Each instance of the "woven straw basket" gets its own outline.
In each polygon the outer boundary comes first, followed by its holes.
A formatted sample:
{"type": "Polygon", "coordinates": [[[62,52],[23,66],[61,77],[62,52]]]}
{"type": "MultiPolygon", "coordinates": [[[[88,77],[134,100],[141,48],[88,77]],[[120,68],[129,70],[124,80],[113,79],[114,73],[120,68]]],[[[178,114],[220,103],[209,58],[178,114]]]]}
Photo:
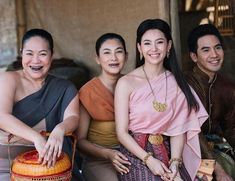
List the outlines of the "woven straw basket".
{"type": "Polygon", "coordinates": [[[12,181],[70,181],[72,176],[71,175],[71,170],[72,166],[69,158],[67,154],[63,153],[61,155],[57,160],[55,166],[53,167],[47,168],[47,166],[43,166],[42,164],[38,163],[38,153],[36,150],[32,150],[21,154],[14,159],[12,167],[11,180],[12,181]]]}

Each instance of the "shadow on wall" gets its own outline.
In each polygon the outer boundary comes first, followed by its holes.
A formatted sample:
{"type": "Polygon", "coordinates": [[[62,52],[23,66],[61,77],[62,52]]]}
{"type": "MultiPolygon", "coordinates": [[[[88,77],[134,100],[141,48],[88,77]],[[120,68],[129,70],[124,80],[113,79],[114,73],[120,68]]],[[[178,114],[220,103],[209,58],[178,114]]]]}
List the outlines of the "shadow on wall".
{"type": "Polygon", "coordinates": [[[225,36],[224,38],[223,36],[224,48],[224,63],[222,68],[221,71],[224,74],[235,82],[235,50],[235,36],[225,36]]]}
{"type": "MultiPolygon", "coordinates": [[[[88,81],[91,79],[91,73],[89,69],[84,63],[76,61],[76,64],[74,60],[67,58],[60,58],[58,59],[53,59],[53,60],[49,73],[54,76],[69,80],[73,82],[77,88],[79,90],[81,87],[83,85],[88,81]]],[[[21,58],[22,57],[18,57],[16,58],[18,59],[8,66],[6,71],[12,71],[22,69],[21,58]]]]}
{"type": "Polygon", "coordinates": [[[191,11],[189,12],[181,12],[179,13],[180,19],[180,23],[181,41],[182,65],[182,69],[185,71],[192,70],[192,68],[194,65],[194,64],[189,55],[187,43],[188,34],[190,33],[193,28],[200,24],[200,21],[205,18],[209,16],[209,15],[207,12],[203,11],[191,11]]]}

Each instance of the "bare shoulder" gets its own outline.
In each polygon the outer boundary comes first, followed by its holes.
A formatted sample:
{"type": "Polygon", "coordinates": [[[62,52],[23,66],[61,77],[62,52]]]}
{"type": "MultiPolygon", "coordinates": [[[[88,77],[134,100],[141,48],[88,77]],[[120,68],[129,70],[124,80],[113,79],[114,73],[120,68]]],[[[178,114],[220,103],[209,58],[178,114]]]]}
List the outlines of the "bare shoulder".
{"type": "Polygon", "coordinates": [[[135,69],[129,73],[125,75],[120,78],[117,84],[118,87],[131,91],[132,91],[141,85],[144,79],[141,71],[138,67],[137,69],[135,69]]]}
{"type": "Polygon", "coordinates": [[[4,88],[2,89],[7,88],[12,88],[16,87],[17,83],[20,82],[21,73],[18,71],[11,71],[7,72],[1,72],[0,75],[0,81],[1,89],[4,88]]]}
{"type": "Polygon", "coordinates": [[[19,83],[21,78],[20,78],[21,76],[18,71],[14,72],[9,72],[11,71],[7,72],[0,73],[0,88],[1,86],[0,93],[1,101],[0,108],[0,112],[10,113],[12,111],[12,107],[15,99],[16,89],[17,91],[17,86],[19,83]]]}

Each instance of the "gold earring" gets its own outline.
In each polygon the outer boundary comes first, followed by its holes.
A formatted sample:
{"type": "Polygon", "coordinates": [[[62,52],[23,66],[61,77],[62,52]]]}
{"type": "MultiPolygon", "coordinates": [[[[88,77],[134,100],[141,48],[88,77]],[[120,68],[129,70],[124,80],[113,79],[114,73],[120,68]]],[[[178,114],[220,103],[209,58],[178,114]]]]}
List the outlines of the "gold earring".
{"type": "Polygon", "coordinates": [[[167,51],[166,57],[169,58],[170,53],[171,52],[167,51]]]}

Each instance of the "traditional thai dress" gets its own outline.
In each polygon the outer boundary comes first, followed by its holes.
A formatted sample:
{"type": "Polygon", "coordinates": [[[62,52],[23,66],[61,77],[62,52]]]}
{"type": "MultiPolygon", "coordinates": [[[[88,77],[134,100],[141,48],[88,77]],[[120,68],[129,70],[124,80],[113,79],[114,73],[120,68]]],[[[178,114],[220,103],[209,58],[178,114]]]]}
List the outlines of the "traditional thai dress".
{"type": "MultiPolygon", "coordinates": [[[[117,149],[119,145],[116,135],[115,129],[114,114],[114,99],[113,95],[102,83],[99,78],[93,78],[80,89],[79,96],[81,103],[85,108],[89,114],[91,118],[88,133],[87,138],[90,142],[101,146],[106,148],[117,149]]],[[[84,176],[87,181],[117,181],[117,175],[115,170],[110,160],[105,159],[101,158],[95,158],[91,156],[85,155],[82,169],[84,176]]]]}
{"type": "MultiPolygon", "coordinates": [[[[41,89],[17,102],[13,107],[12,114],[20,120],[29,126],[39,131],[42,130],[46,131],[51,132],[55,126],[59,123],[63,121],[64,112],[67,107],[72,100],[77,94],[77,90],[73,84],[68,81],[63,79],[55,78],[54,76],[48,75],[46,79],[45,83],[41,89]]],[[[14,136],[8,144],[8,139],[10,134],[5,132],[1,129],[0,142],[0,181],[9,181],[10,179],[9,175],[10,171],[10,164],[11,160],[15,158],[18,154],[27,149],[31,145],[33,144],[14,136]],[[28,146],[22,146],[22,144],[28,146]],[[10,151],[9,155],[8,149],[10,151]]],[[[65,138],[64,141],[63,150],[71,156],[72,152],[71,142],[69,138],[65,138]]],[[[75,162],[74,169],[78,174],[78,166],[75,162]]]]}
{"type": "MultiPolygon", "coordinates": [[[[139,145],[148,152],[152,152],[154,157],[162,161],[167,166],[169,166],[170,152],[170,148],[169,137],[179,135],[185,133],[186,135],[186,142],[183,151],[183,165],[181,166],[179,171],[183,180],[189,181],[195,179],[196,173],[199,167],[201,157],[198,134],[201,130],[200,128],[208,116],[205,110],[197,96],[193,91],[193,93],[200,106],[198,113],[193,110],[189,113],[187,102],[185,96],[179,87],[172,73],[168,71],[151,80],[150,83],[153,89],[157,102],[165,103],[165,97],[167,106],[166,110],[162,112],[157,112],[153,106],[152,102],[154,99],[150,86],[146,80],[146,84],[131,93],[129,100],[129,129],[130,133],[139,145]]],[[[150,181],[161,180],[160,176],[154,176],[145,164],[139,159],[122,146],[121,151],[126,155],[131,163],[130,170],[128,174],[121,175],[121,180],[129,180],[141,181],[146,180],[150,181]]]]}

